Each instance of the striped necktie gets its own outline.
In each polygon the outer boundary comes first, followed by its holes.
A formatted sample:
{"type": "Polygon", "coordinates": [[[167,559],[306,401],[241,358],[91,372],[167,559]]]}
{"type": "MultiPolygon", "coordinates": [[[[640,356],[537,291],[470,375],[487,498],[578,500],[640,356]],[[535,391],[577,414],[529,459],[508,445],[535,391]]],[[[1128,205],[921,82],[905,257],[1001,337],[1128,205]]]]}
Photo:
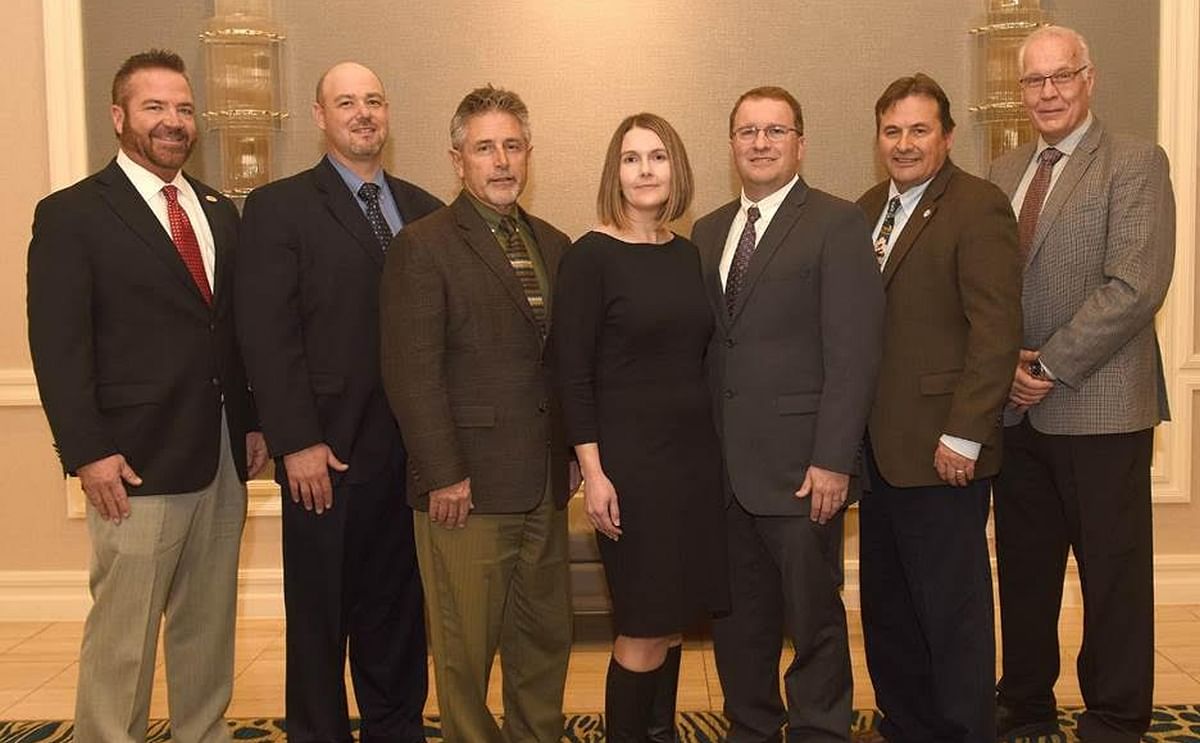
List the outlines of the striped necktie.
{"type": "Polygon", "coordinates": [[[510,216],[503,216],[499,222],[498,231],[503,238],[503,245],[505,254],[523,288],[526,298],[543,333],[546,329],[546,318],[545,303],[530,254],[524,241],[519,232],[516,221],[510,216]]]}

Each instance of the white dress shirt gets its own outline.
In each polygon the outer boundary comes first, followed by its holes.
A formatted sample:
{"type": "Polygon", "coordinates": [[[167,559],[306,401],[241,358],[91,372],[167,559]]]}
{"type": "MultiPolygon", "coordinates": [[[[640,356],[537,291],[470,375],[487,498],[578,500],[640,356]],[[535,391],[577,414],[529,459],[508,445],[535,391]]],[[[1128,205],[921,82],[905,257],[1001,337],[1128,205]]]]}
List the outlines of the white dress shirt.
{"type": "MultiPolygon", "coordinates": [[[[887,244],[884,249],[884,259],[880,269],[885,268],[892,249],[932,180],[932,178],[919,185],[911,187],[904,193],[900,193],[895,183],[890,182],[888,201],[899,194],[900,205],[894,216],[894,225],[887,244]]],[[[943,433],[939,440],[943,444],[956,453],[971,460],[977,460],[982,448],[982,443],[943,433]]],[[[878,238],[887,210],[886,204],[872,233],[873,240],[878,238]]]]}
{"type": "Polygon", "coordinates": [[[776,212],[786,196],[799,180],[796,174],[786,185],[757,202],[750,201],[743,190],[740,198],[741,205],[731,225],[719,266],[719,271],[722,287],[726,286],[729,269],[747,220],[747,211],[752,205],[759,209],[759,218],[754,222],[755,234],[755,248],[759,244],[776,212]]]}
{"type": "MultiPolygon", "coordinates": [[[[169,184],[177,187],[178,201],[186,214],[196,235],[206,275],[211,289],[214,283],[215,247],[211,229],[196,194],[180,170],[169,184]]],[[[168,216],[168,207],[163,188],[167,184],[159,177],[131,159],[123,150],[119,150],[116,160],[118,165],[150,208],[162,226],[168,238],[172,240],[168,216]]]]}

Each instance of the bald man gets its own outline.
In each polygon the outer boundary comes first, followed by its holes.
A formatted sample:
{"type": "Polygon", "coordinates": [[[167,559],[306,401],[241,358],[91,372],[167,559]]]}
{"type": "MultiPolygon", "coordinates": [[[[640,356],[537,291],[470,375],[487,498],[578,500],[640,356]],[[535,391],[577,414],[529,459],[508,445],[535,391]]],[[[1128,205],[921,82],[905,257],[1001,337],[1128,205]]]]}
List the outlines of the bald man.
{"type": "Polygon", "coordinates": [[[351,741],[344,676],[347,642],[356,699],[362,719],[360,741],[423,742],[422,711],[428,689],[422,593],[414,550],[412,514],[405,500],[406,452],[380,383],[378,285],[390,239],[407,225],[443,205],[432,195],[383,171],[383,148],[388,136],[388,102],[380,80],[370,69],[352,62],[330,68],[319,80],[311,114],[322,133],[326,154],[312,169],[255,190],[246,200],[236,286],[239,338],[281,491],[287,647],[286,712],[289,741],[303,743],[351,741]]]}

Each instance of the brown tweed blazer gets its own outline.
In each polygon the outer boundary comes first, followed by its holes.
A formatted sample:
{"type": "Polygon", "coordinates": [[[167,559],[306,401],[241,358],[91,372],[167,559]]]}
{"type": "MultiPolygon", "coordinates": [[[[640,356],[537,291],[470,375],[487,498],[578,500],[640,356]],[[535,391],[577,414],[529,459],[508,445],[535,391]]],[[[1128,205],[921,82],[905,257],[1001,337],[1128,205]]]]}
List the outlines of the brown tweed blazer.
{"type": "MultiPolygon", "coordinates": [[[[408,499],[415,509],[428,510],[428,491],[470,478],[475,513],[518,513],[533,510],[547,491],[547,476],[556,505],[563,506],[567,499],[567,453],[559,410],[543,359],[545,342],[513,269],[484,221],[464,192],[451,204],[406,227],[396,237],[388,252],[381,284],[381,355],[384,386],[409,454],[408,499]]],[[[534,233],[551,283],[569,238],[541,219],[523,214],[534,233]]]]}
{"type": "MultiPolygon", "coordinates": [[[[1024,347],[1041,351],[1042,359],[1059,381],[1049,395],[1027,413],[1034,428],[1049,434],[1105,434],[1142,430],[1169,418],[1165,383],[1153,319],[1164,299],[1173,271],[1175,244],[1175,205],[1166,156],[1160,146],[1108,133],[1095,118],[1046,199],[1023,274],[1024,347]]],[[[1011,198],[1033,156],[1037,142],[1027,144],[994,163],[988,177],[1011,198]]],[[[1014,424],[1020,419],[1007,413],[1006,424],[1014,424]]]]}
{"type": "MultiPolygon", "coordinates": [[[[1020,279],[1016,224],[1007,198],[996,186],[963,171],[948,160],[928,186],[895,243],[883,274],[886,301],[883,361],[868,428],[875,459],[885,480],[898,487],[943,485],[933,465],[934,452],[943,433],[983,444],[974,475],[979,479],[997,474],[1001,459],[1001,410],[1008,396],[1021,338],[1020,279]]],[[[887,204],[889,180],[868,190],[857,202],[873,225],[887,204]]]]}

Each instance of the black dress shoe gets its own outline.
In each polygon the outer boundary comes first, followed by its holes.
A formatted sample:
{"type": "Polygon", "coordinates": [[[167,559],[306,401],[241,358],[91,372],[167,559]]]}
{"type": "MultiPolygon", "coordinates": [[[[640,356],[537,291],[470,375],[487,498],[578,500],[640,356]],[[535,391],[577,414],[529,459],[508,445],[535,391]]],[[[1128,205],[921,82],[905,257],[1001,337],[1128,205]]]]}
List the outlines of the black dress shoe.
{"type": "Polygon", "coordinates": [[[1056,736],[1062,741],[1061,732],[1057,718],[1044,719],[1032,719],[1027,716],[1022,716],[1003,706],[998,706],[996,711],[997,739],[1003,742],[1027,739],[1036,741],[1039,736],[1056,736]]]}

